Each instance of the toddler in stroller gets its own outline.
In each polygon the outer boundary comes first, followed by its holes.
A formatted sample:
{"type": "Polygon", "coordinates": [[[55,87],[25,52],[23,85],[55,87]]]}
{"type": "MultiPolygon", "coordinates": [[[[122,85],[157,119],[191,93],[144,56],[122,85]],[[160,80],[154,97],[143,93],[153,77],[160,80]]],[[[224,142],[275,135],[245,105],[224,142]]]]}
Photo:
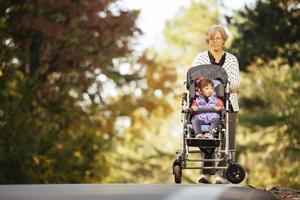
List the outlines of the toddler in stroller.
{"type": "Polygon", "coordinates": [[[224,170],[225,178],[232,183],[239,183],[243,181],[246,173],[243,167],[235,162],[234,158],[235,149],[229,150],[229,85],[227,73],[221,66],[215,65],[201,65],[190,68],[187,74],[186,88],[188,89],[189,95],[185,92],[182,98],[182,120],[183,124],[182,145],[181,150],[176,152],[176,158],[173,164],[173,172],[176,183],[181,183],[182,173],[182,169],[200,169],[203,171],[210,171],[211,174],[219,170],[224,170]],[[190,158],[189,155],[195,153],[203,155],[202,158],[190,158]],[[191,162],[199,162],[201,166],[190,165],[191,162]],[[209,91],[206,94],[205,90],[209,91]],[[197,147],[197,150],[192,149],[197,147]],[[225,104],[225,109],[224,106],[223,101],[225,104]]]}
{"type": "Polygon", "coordinates": [[[220,114],[216,112],[208,112],[206,113],[198,112],[197,113],[198,109],[205,108],[215,108],[217,112],[218,111],[221,111],[224,107],[222,100],[217,97],[215,92],[214,91],[214,84],[212,80],[203,78],[204,77],[198,77],[195,81],[195,87],[197,91],[196,93],[196,97],[192,102],[191,108],[195,113],[192,117],[191,121],[192,123],[193,128],[196,135],[196,138],[205,138],[212,139],[214,138],[214,134],[216,134],[221,121],[220,118],[220,114]],[[209,131],[204,134],[205,130],[205,124],[210,124],[210,128],[209,131]],[[204,128],[201,127],[203,126],[204,128]]]}

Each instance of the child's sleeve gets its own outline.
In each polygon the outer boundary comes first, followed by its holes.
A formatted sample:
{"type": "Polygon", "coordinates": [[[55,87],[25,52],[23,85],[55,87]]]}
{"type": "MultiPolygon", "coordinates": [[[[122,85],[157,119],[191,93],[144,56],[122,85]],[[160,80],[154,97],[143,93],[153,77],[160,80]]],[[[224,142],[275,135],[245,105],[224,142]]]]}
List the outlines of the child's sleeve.
{"type": "Polygon", "coordinates": [[[196,100],[193,100],[191,106],[196,106],[197,108],[197,105],[196,100]]]}

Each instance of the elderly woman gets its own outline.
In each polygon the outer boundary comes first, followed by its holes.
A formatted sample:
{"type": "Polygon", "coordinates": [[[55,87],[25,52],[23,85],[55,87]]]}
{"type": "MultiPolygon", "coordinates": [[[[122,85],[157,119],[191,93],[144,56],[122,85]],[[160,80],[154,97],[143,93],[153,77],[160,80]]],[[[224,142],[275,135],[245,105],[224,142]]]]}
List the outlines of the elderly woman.
{"type": "MultiPolygon", "coordinates": [[[[229,149],[234,151],[235,147],[235,140],[236,118],[239,108],[237,94],[240,85],[239,74],[239,67],[237,59],[235,56],[223,50],[223,46],[227,40],[228,36],[224,28],[220,25],[211,25],[208,30],[206,40],[209,46],[209,50],[198,53],[194,60],[193,66],[205,64],[213,64],[222,66],[228,74],[228,79],[230,83],[230,98],[229,96],[230,104],[230,111],[229,118],[230,122],[229,129],[229,149]]],[[[199,183],[211,183],[211,175],[214,174],[212,170],[203,169],[199,179],[199,183]]],[[[220,170],[217,172],[216,183],[226,183],[224,172],[220,170]]],[[[205,158],[210,159],[212,156],[213,152],[209,153],[205,153],[205,158]]],[[[207,162],[203,166],[209,166],[213,163],[207,162]]],[[[219,163],[223,165],[225,163],[219,163]]]]}

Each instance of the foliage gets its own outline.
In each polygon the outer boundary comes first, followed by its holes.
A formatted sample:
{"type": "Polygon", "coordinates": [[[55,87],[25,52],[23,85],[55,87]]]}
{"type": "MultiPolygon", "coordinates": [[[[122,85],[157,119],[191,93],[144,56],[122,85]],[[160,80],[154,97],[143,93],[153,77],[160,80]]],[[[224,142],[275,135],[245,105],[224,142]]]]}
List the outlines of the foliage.
{"type": "Polygon", "coordinates": [[[176,93],[174,93],[175,82],[177,78],[175,69],[167,63],[154,55],[150,52],[146,52],[139,60],[139,63],[143,65],[146,69],[140,74],[144,78],[136,82],[137,86],[132,89],[132,93],[139,91],[133,95],[120,95],[122,105],[119,100],[110,104],[111,108],[120,110],[119,118],[129,119],[130,125],[121,131],[119,127],[118,135],[116,135],[109,161],[110,164],[111,174],[103,181],[111,183],[118,182],[133,183],[147,183],[170,182],[171,166],[173,155],[173,146],[176,140],[170,136],[170,127],[174,120],[170,122],[170,116],[174,111],[174,107],[177,97],[176,93]],[[121,112],[125,109],[128,109],[128,112],[121,112]]]}
{"type": "Polygon", "coordinates": [[[97,73],[104,74],[112,80],[120,85],[130,82],[136,76],[122,76],[112,62],[113,58],[127,57],[131,51],[130,44],[134,34],[140,33],[135,25],[136,11],[129,12],[119,9],[116,2],[110,0],[104,1],[93,0],[89,1],[28,1],[1,1],[0,6],[0,62],[1,75],[0,80],[1,89],[0,94],[0,141],[1,145],[0,154],[0,183],[55,183],[100,181],[109,174],[105,153],[110,150],[112,130],[106,134],[104,122],[108,122],[97,116],[100,111],[95,104],[101,102],[101,90],[91,91],[91,85],[101,89],[101,82],[97,80],[97,73]]]}
{"type": "Polygon", "coordinates": [[[206,32],[208,27],[212,24],[217,24],[220,22],[220,18],[218,9],[212,4],[208,1],[192,1],[191,5],[187,8],[183,7],[181,8],[173,19],[168,21],[165,26],[164,31],[165,41],[167,46],[165,51],[170,51],[171,57],[175,62],[177,66],[190,66],[195,55],[202,50],[206,49],[207,45],[205,39],[206,32]]]}
{"type": "Polygon", "coordinates": [[[299,19],[300,15],[299,2],[294,0],[259,0],[253,9],[246,7],[242,10],[238,11],[238,13],[231,22],[230,17],[227,18],[238,34],[232,45],[232,51],[239,59],[241,69],[246,70],[249,65],[256,59],[262,59],[267,62],[280,57],[286,58],[286,63],[292,66],[299,61],[299,53],[300,48],[299,44],[300,24],[299,19]]]}
{"type": "MultiPolygon", "coordinates": [[[[135,35],[139,35],[140,31],[135,25],[136,11],[126,11],[119,9],[116,1],[94,1],[60,2],[46,1],[40,2],[32,1],[20,2],[2,1],[0,7],[2,11],[1,22],[4,22],[0,32],[2,49],[1,48],[0,104],[0,161],[0,183],[72,183],[95,182],[131,182],[155,180],[160,177],[160,165],[156,165],[156,171],[152,169],[153,158],[160,158],[160,155],[168,155],[157,150],[144,151],[145,141],[168,133],[167,128],[161,129],[161,121],[173,111],[171,100],[177,96],[173,92],[173,85],[177,78],[174,68],[147,52],[138,58],[131,54],[131,47],[135,35]],[[153,157],[146,168],[143,159],[153,157]],[[135,149],[143,149],[144,155],[135,149]],[[140,175],[135,172],[144,168],[140,175]],[[141,174],[146,176],[140,179],[141,174]],[[145,175],[145,170],[149,176],[145,175]]],[[[153,143],[145,147],[156,149],[163,149],[153,143]]],[[[170,170],[169,165],[164,165],[164,170],[170,170]]]]}
{"type": "Polygon", "coordinates": [[[299,162],[297,158],[300,152],[299,129],[299,91],[299,56],[298,54],[300,42],[298,37],[299,33],[299,3],[296,1],[267,0],[265,1],[258,1],[253,9],[247,7],[235,16],[232,24],[236,29],[237,34],[232,45],[233,52],[239,57],[241,70],[247,70],[247,73],[243,73],[241,78],[242,82],[242,88],[240,91],[240,101],[242,110],[240,111],[239,120],[238,150],[240,153],[240,159],[246,166],[249,173],[247,183],[259,186],[265,186],[271,184],[278,184],[289,187],[299,188],[299,162]]]}
{"type": "Polygon", "coordinates": [[[247,167],[248,173],[250,174],[248,182],[254,185],[261,186],[272,184],[279,184],[287,187],[300,188],[299,179],[300,175],[299,166],[300,163],[298,158],[300,151],[300,134],[299,130],[300,104],[299,98],[300,94],[300,75],[299,73],[300,67],[299,63],[293,66],[283,65],[281,58],[267,63],[253,63],[249,70],[249,74],[243,74],[243,88],[241,91],[241,97],[242,110],[240,113],[240,133],[239,137],[240,141],[239,146],[241,159],[247,167]],[[260,102],[255,105],[248,102],[260,102]]]}

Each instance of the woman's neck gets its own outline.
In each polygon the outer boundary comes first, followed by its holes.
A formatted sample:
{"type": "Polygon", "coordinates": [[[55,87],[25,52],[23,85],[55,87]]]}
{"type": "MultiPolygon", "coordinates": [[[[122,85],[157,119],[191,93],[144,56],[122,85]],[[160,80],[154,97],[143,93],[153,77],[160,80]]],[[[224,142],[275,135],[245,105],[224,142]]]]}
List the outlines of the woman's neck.
{"type": "Polygon", "coordinates": [[[211,54],[213,55],[215,59],[219,60],[223,55],[224,53],[223,49],[217,50],[210,49],[211,54]]]}

